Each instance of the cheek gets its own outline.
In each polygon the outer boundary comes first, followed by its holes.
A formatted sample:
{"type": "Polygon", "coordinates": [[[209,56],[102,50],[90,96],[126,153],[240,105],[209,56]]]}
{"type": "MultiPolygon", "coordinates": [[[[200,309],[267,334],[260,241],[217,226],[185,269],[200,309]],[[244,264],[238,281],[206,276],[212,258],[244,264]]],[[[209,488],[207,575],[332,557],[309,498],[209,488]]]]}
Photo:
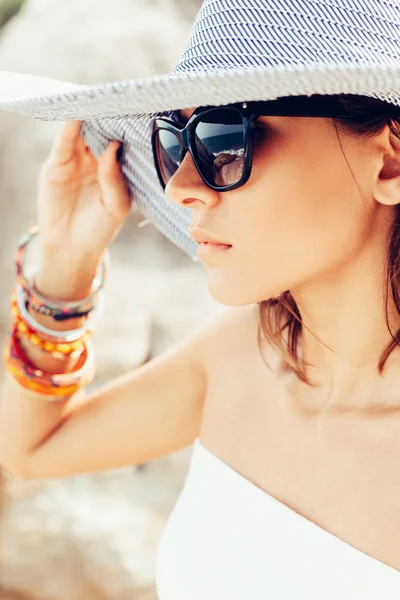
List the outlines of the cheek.
{"type": "Polygon", "coordinates": [[[310,155],[294,160],[281,161],[263,169],[256,164],[250,185],[229,199],[226,218],[230,228],[233,247],[228,255],[210,271],[209,288],[215,299],[225,304],[248,304],[269,298],[287,289],[293,288],[313,277],[328,271],[345,260],[359,247],[370,214],[342,157],[326,160],[310,155]]]}

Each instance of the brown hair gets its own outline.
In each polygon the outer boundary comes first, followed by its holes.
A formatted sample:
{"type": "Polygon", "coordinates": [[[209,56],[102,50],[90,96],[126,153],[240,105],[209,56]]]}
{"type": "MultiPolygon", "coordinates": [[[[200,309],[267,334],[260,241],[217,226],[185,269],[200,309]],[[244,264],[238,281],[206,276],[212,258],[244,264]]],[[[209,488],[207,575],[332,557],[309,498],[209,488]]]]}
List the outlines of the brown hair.
{"type": "MultiPolygon", "coordinates": [[[[306,376],[304,368],[307,363],[298,356],[298,344],[303,325],[299,309],[288,289],[277,298],[273,298],[259,302],[258,346],[262,354],[262,333],[267,342],[275,349],[301,380],[311,386],[313,385],[306,376]],[[283,335],[287,328],[287,338],[283,335]]],[[[340,94],[328,96],[330,101],[335,100],[348,111],[351,118],[334,117],[333,121],[339,141],[338,128],[360,137],[372,137],[381,131],[387,123],[392,134],[400,140],[400,108],[384,101],[364,96],[340,94]]],[[[400,205],[396,205],[392,231],[387,253],[385,297],[386,315],[386,323],[392,339],[381,355],[378,365],[378,371],[381,376],[387,359],[394,348],[400,344],[400,330],[393,335],[389,322],[388,311],[388,295],[390,286],[397,311],[400,316],[400,205]]],[[[287,100],[296,104],[296,96],[287,100]]],[[[322,100],[325,96],[319,96],[322,100]]]]}

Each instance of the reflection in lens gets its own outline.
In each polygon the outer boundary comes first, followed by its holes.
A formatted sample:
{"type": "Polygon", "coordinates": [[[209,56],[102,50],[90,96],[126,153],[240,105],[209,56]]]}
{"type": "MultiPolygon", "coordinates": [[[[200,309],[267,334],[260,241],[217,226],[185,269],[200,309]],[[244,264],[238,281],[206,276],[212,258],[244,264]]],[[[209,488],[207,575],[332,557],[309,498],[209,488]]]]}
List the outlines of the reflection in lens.
{"type": "Polygon", "coordinates": [[[214,162],[214,180],[216,185],[224,186],[231,185],[238,182],[241,178],[243,174],[244,164],[244,150],[240,153],[236,154],[219,154],[214,162]]]}
{"type": "Polygon", "coordinates": [[[195,146],[199,165],[204,176],[208,182],[218,186],[225,186],[237,183],[243,175],[244,163],[244,129],[241,114],[236,110],[232,109],[220,108],[207,113],[196,127],[195,136],[195,146]]]}
{"type": "Polygon", "coordinates": [[[175,174],[181,163],[181,153],[178,138],[171,132],[164,129],[161,129],[156,132],[156,146],[158,163],[165,186],[174,174],[175,174]]]}

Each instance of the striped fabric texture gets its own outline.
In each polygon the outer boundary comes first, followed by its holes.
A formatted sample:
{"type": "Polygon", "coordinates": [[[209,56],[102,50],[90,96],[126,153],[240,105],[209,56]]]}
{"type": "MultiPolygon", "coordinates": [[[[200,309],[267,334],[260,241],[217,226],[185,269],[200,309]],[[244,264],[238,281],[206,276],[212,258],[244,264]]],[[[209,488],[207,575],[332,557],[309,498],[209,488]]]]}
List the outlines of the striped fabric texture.
{"type": "Polygon", "coordinates": [[[173,110],[202,105],[221,105],[242,101],[275,99],[281,96],[347,93],[371,96],[400,106],[400,3],[396,0],[206,0],[198,13],[187,46],[174,70],[163,76],[85,86],[27,75],[5,72],[0,73],[0,108],[16,111],[43,120],[80,119],[84,121],[82,133],[95,155],[99,156],[109,141],[117,139],[124,143],[123,171],[138,208],[169,239],[195,260],[197,246],[187,232],[190,221],[190,210],[179,207],[167,200],[159,184],[152,158],[150,135],[152,117],[162,114],[173,115],[173,110]]]}

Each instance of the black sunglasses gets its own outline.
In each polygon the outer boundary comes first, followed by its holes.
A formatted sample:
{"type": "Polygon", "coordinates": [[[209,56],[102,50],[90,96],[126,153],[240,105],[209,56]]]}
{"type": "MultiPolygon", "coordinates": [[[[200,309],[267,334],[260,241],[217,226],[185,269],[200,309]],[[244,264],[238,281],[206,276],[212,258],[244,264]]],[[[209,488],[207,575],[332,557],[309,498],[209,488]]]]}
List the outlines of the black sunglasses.
{"type": "Polygon", "coordinates": [[[297,97],[286,97],[271,101],[245,102],[216,107],[200,107],[195,110],[185,125],[177,112],[177,121],[160,116],[154,119],[152,133],[152,145],[154,160],[161,186],[165,189],[168,182],[178,169],[188,150],[191,155],[195,166],[203,181],[211,188],[222,192],[235,189],[245,184],[249,179],[252,167],[254,130],[259,116],[334,117],[360,119],[366,116],[350,114],[338,100],[315,96],[301,96],[297,97]]]}

